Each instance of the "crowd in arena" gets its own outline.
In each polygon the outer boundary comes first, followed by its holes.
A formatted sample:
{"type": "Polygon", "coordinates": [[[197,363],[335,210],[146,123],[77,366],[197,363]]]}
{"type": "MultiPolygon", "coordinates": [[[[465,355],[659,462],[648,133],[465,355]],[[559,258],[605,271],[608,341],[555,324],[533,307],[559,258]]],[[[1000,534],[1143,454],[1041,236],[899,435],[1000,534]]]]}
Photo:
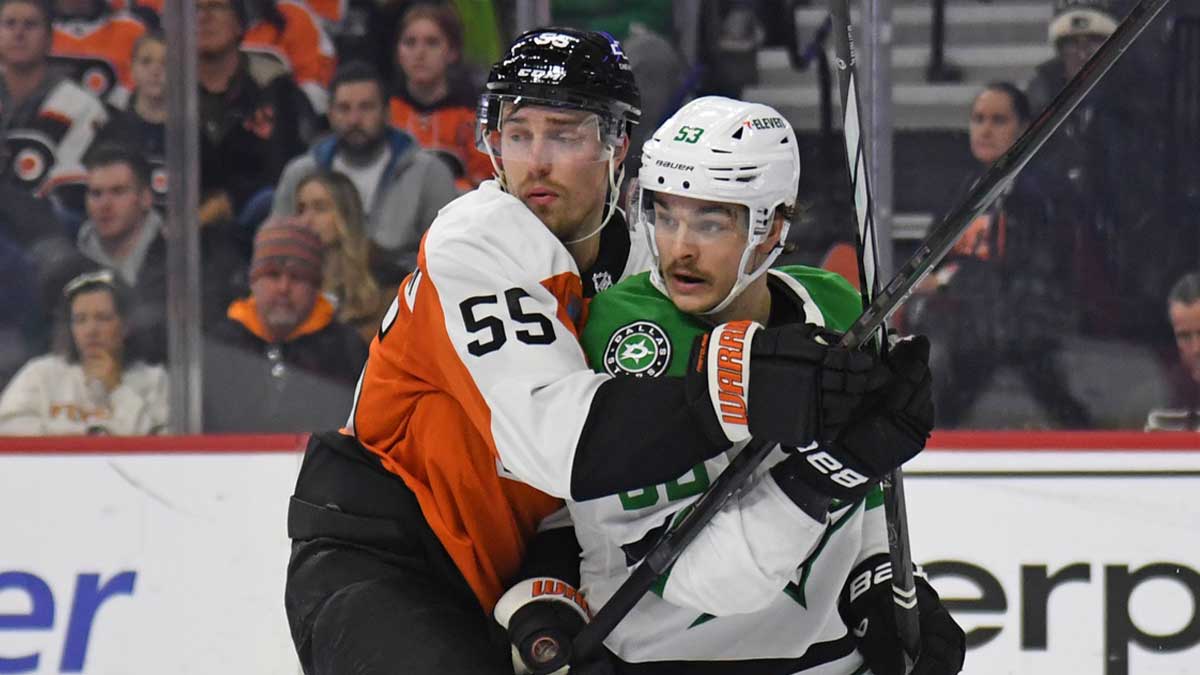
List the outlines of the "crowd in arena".
{"type": "MultiPolygon", "coordinates": [[[[201,263],[206,431],[283,431],[335,427],[344,419],[367,350],[402,281],[414,269],[422,235],[441,207],[493,176],[493,159],[476,147],[476,109],[485,72],[512,31],[512,3],[355,0],[196,0],[201,263]]],[[[931,336],[939,427],[1077,428],[1196,428],[1200,394],[1200,325],[1191,315],[1200,304],[1198,237],[1178,230],[1167,166],[1175,105],[1146,72],[1169,62],[1169,32],[1160,29],[1100,86],[993,208],[977,220],[897,319],[902,329],[931,336]],[[1012,389],[1025,391],[1033,409],[992,417],[1012,389]]],[[[167,40],[162,31],[162,0],[0,0],[0,401],[0,435],[167,433],[167,248],[173,229],[167,213],[167,40]]],[[[731,57],[717,63],[704,44],[741,49],[737,35],[756,35],[775,2],[655,2],[632,3],[552,2],[554,22],[608,31],[623,41],[643,91],[643,121],[634,146],[692,95],[739,92],[731,57]]],[[[1056,56],[1019,83],[988,83],[965,111],[975,171],[946,190],[945,211],[1004,153],[1111,33],[1134,3],[1127,0],[1046,0],[1056,6],[1048,31],[1056,56]]]]}

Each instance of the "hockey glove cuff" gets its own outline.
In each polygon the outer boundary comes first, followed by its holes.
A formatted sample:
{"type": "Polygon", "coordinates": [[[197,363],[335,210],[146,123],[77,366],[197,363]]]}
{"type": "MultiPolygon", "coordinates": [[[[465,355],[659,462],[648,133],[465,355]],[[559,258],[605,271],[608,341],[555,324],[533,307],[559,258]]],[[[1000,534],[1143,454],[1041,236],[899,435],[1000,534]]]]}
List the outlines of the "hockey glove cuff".
{"type": "MultiPolygon", "coordinates": [[[[838,611],[854,638],[858,649],[872,673],[879,675],[905,675],[904,654],[896,623],[896,609],[892,587],[892,570],[888,553],[879,553],[860,563],[851,573],[839,597],[838,611]]],[[[942,604],[937,593],[922,576],[914,577],[921,635],[920,651],[910,675],[954,675],[962,670],[965,652],[965,634],[942,604]]]]}
{"type": "Polygon", "coordinates": [[[751,394],[751,349],[755,334],[762,328],[760,324],[749,321],[739,321],[719,325],[709,333],[701,336],[694,342],[686,375],[687,400],[697,419],[701,420],[707,434],[731,444],[747,441],[751,436],[749,426],[748,405],[751,394]]]}
{"type": "Polygon", "coordinates": [[[513,667],[515,675],[559,675],[567,672],[570,659],[572,641],[590,619],[590,610],[582,594],[568,583],[549,577],[525,579],[512,587],[499,599],[493,613],[496,622],[507,631],[512,650],[513,667]]]}
{"type": "Polygon", "coordinates": [[[815,438],[834,436],[867,394],[884,385],[888,373],[872,354],[837,347],[838,335],[811,324],[794,324],[765,329],[751,321],[725,323],[695,341],[687,374],[688,401],[710,436],[732,443],[744,442],[753,436],[787,445],[806,445],[815,438]]]}
{"type": "Polygon", "coordinates": [[[928,367],[929,343],[923,336],[898,341],[890,353],[890,377],[884,387],[865,396],[850,418],[831,441],[803,448],[773,468],[773,475],[786,492],[790,481],[802,482],[821,493],[837,499],[853,501],[862,498],[874,483],[922,451],[934,425],[930,372],[928,367]]]}

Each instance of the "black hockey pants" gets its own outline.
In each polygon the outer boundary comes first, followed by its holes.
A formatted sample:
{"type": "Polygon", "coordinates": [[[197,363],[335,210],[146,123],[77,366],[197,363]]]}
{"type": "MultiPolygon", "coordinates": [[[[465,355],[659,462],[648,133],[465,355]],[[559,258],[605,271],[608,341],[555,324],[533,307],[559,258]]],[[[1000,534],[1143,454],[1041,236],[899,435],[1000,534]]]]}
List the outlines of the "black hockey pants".
{"type": "Polygon", "coordinates": [[[293,541],[285,593],[285,604],[291,632],[304,672],[308,675],[487,675],[512,673],[508,645],[422,516],[417,500],[401,479],[380,467],[374,457],[353,439],[337,433],[314,434],[309,443],[289,509],[288,530],[293,541]]]}

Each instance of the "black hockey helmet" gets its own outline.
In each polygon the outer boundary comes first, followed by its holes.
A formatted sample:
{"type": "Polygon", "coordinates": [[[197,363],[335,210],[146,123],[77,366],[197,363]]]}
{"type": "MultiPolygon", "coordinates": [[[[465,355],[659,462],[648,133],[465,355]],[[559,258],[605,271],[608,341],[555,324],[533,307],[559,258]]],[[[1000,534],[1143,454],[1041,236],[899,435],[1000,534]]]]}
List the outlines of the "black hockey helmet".
{"type": "Polygon", "coordinates": [[[497,130],[502,99],[524,98],[539,104],[590,111],[599,115],[606,136],[622,137],[640,118],[640,94],[630,65],[618,41],[609,34],[563,27],[533,29],[517,37],[505,55],[491,69],[479,109],[479,126],[482,133],[497,130]]]}

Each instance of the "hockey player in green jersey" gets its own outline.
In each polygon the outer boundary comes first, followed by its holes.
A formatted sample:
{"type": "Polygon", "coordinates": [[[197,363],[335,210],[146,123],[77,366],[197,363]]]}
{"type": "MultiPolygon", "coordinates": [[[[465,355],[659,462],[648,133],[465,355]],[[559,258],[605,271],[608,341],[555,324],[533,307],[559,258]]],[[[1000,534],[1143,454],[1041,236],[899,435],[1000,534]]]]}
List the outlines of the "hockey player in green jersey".
{"type": "MultiPolygon", "coordinates": [[[[915,337],[895,344],[881,385],[848,420],[822,420],[822,436],[807,448],[777,448],[746,487],[730,501],[605,641],[610,659],[604,667],[619,674],[672,675],[678,673],[847,675],[869,671],[879,675],[903,675],[904,659],[895,626],[882,495],[877,480],[922,450],[933,424],[927,341],[915,337]]],[[[642,168],[631,193],[630,216],[648,239],[656,263],[649,272],[628,279],[593,299],[582,342],[592,367],[618,377],[683,376],[693,381],[691,399],[711,401],[724,432],[733,440],[747,413],[749,363],[758,349],[770,349],[756,333],[763,326],[805,323],[815,335],[847,329],[862,309],[857,292],[838,275],[798,265],[769,270],[785,240],[801,171],[795,136],[788,122],[772,107],[707,96],[690,103],[662,125],[643,149],[642,168]]],[[[673,481],[612,496],[568,504],[581,550],[581,588],[592,608],[599,608],[749,439],[746,433],[724,454],[701,463],[673,481]]],[[[922,649],[912,672],[921,675],[952,675],[962,669],[964,635],[926,581],[918,580],[922,649]]],[[[496,616],[512,637],[531,633],[531,605],[575,594],[546,595],[547,581],[530,579],[511,588],[497,607],[496,616]]],[[[797,382],[796,397],[820,396],[821,386],[797,382]]],[[[587,610],[562,602],[585,620],[587,610]]],[[[652,427],[626,431],[654,435],[652,427]]]]}

